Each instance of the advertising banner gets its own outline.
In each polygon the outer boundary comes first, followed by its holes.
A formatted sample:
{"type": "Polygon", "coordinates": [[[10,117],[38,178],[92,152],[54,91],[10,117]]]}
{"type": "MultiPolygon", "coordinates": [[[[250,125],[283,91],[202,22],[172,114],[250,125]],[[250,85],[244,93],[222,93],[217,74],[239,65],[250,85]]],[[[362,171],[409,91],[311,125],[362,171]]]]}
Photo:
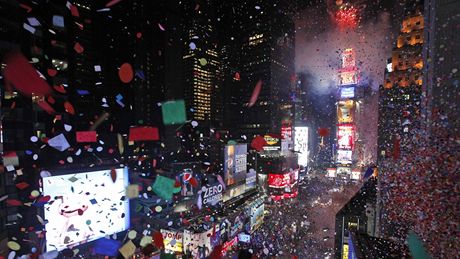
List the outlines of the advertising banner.
{"type": "Polygon", "coordinates": [[[183,250],[183,236],[182,232],[180,232],[168,230],[161,229],[160,232],[161,232],[163,236],[163,240],[165,248],[166,251],[175,252],[182,252],[183,250]]]}
{"type": "Polygon", "coordinates": [[[203,205],[207,205],[214,206],[223,200],[223,189],[224,191],[223,185],[219,183],[215,183],[215,184],[205,187],[202,188],[203,194],[203,202],[202,200],[203,205]]]}
{"type": "Polygon", "coordinates": [[[339,84],[342,85],[353,85],[358,83],[358,72],[354,70],[350,70],[352,71],[343,71],[339,73],[339,84]]]}
{"type": "Polygon", "coordinates": [[[351,179],[356,180],[360,180],[361,178],[361,170],[359,169],[353,169],[351,173],[351,179]]]}
{"type": "Polygon", "coordinates": [[[350,175],[351,173],[351,168],[349,167],[337,167],[337,175],[350,175]]]}
{"type": "Polygon", "coordinates": [[[270,135],[264,135],[264,140],[266,141],[266,145],[263,148],[264,151],[280,151],[281,149],[281,142],[279,138],[274,137],[270,135]]]}
{"type": "Polygon", "coordinates": [[[335,168],[327,168],[327,176],[332,178],[335,177],[336,177],[337,169],[335,168]]]}
{"type": "Polygon", "coordinates": [[[250,238],[251,236],[247,234],[241,233],[238,236],[238,241],[244,243],[250,243],[250,238]]]}
{"type": "Polygon", "coordinates": [[[288,124],[283,124],[281,128],[281,133],[282,139],[289,141],[293,140],[292,139],[292,127],[288,124]]]}
{"type": "Polygon", "coordinates": [[[354,102],[353,100],[349,100],[345,101],[339,101],[337,106],[337,110],[338,122],[341,123],[349,123],[353,122],[354,102]]]}
{"type": "Polygon", "coordinates": [[[239,182],[245,179],[246,175],[247,165],[247,144],[238,144],[236,145],[229,145],[225,146],[224,153],[224,161],[225,159],[224,168],[224,175],[225,181],[227,185],[231,185],[239,182]]]}
{"type": "Polygon", "coordinates": [[[355,87],[341,87],[340,90],[340,97],[341,99],[354,98],[355,96],[355,87]]]}
{"type": "Polygon", "coordinates": [[[246,186],[250,188],[251,188],[255,187],[257,178],[256,171],[254,169],[250,169],[246,176],[246,186]]]}
{"type": "Polygon", "coordinates": [[[251,233],[252,233],[256,230],[263,224],[264,214],[264,204],[262,203],[263,204],[258,204],[259,206],[251,208],[250,222],[251,226],[251,233]]]}
{"type": "Polygon", "coordinates": [[[294,132],[294,151],[298,152],[298,165],[306,167],[308,163],[308,127],[295,127],[294,132]]]}
{"type": "Polygon", "coordinates": [[[284,153],[288,152],[292,147],[293,142],[292,137],[292,128],[290,124],[283,124],[281,128],[281,137],[282,135],[281,143],[281,151],[284,153]]]}
{"type": "Polygon", "coordinates": [[[350,124],[338,124],[337,136],[338,144],[338,149],[346,149],[351,150],[353,149],[354,139],[354,126],[350,124]]]}
{"type": "Polygon", "coordinates": [[[356,63],[355,58],[355,54],[352,48],[348,48],[344,50],[342,54],[342,68],[351,68],[355,67],[356,63]]]}
{"type": "Polygon", "coordinates": [[[210,255],[213,249],[212,243],[217,243],[211,239],[218,238],[218,228],[216,225],[216,231],[214,236],[212,235],[213,231],[213,227],[205,232],[199,233],[195,233],[189,230],[184,230],[183,241],[184,250],[185,254],[190,254],[194,258],[205,258],[210,255]]]}
{"type": "Polygon", "coordinates": [[[272,188],[284,188],[288,186],[290,182],[290,175],[288,174],[268,174],[268,186],[272,188]]]}
{"type": "Polygon", "coordinates": [[[352,150],[345,150],[339,149],[337,152],[337,163],[344,164],[351,164],[352,162],[352,150]]]}

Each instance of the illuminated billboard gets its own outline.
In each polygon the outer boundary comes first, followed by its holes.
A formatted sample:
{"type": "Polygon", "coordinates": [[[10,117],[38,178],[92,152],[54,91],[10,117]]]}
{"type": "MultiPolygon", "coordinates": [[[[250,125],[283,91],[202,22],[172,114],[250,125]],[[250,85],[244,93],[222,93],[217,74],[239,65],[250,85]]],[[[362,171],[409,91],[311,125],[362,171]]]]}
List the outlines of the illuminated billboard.
{"type": "Polygon", "coordinates": [[[351,173],[351,179],[358,180],[362,179],[361,178],[361,170],[359,169],[353,169],[351,173]]]}
{"type": "Polygon", "coordinates": [[[354,145],[354,132],[355,130],[353,125],[349,124],[338,124],[337,136],[338,144],[338,149],[343,149],[352,150],[354,145]]]}
{"type": "Polygon", "coordinates": [[[182,252],[183,250],[183,236],[182,232],[175,231],[162,229],[160,231],[163,237],[164,247],[165,247],[165,251],[172,252],[182,252]]]}
{"type": "Polygon", "coordinates": [[[294,130],[294,151],[298,152],[298,165],[306,167],[308,163],[308,127],[295,127],[294,130]]]}
{"type": "Polygon", "coordinates": [[[337,167],[337,175],[350,175],[351,173],[351,168],[349,167],[337,167]]]}
{"type": "Polygon", "coordinates": [[[341,123],[349,123],[353,122],[354,102],[353,100],[348,100],[344,101],[339,101],[337,106],[337,110],[338,122],[341,123]]]}
{"type": "Polygon", "coordinates": [[[281,135],[284,140],[286,140],[290,141],[292,138],[292,127],[288,124],[283,124],[281,128],[281,135]]]}
{"type": "Polygon", "coordinates": [[[341,87],[340,90],[340,97],[341,99],[354,98],[355,96],[355,87],[341,87]]]}
{"type": "Polygon", "coordinates": [[[344,164],[351,164],[352,162],[352,150],[341,150],[340,148],[337,152],[337,163],[344,164]]]}
{"type": "Polygon", "coordinates": [[[355,54],[352,48],[348,48],[344,50],[342,54],[342,68],[351,68],[355,67],[356,63],[355,54]]]}
{"type": "Polygon", "coordinates": [[[335,177],[336,177],[337,171],[337,169],[335,168],[327,168],[327,177],[332,177],[330,178],[335,177]]]}
{"type": "Polygon", "coordinates": [[[280,151],[281,149],[281,143],[279,138],[275,137],[272,136],[267,134],[268,135],[264,135],[264,140],[266,141],[266,145],[263,148],[264,151],[280,151]]]}
{"type": "Polygon", "coordinates": [[[48,222],[45,226],[46,232],[46,251],[61,250],[123,231],[129,228],[130,215],[129,212],[129,199],[126,198],[126,189],[129,183],[128,173],[128,169],[126,168],[110,169],[77,173],[72,174],[51,176],[43,178],[43,196],[51,197],[50,201],[44,205],[44,219],[48,222]],[[103,185],[103,191],[100,190],[103,185]]]}
{"type": "Polygon", "coordinates": [[[289,174],[268,174],[268,186],[272,188],[283,188],[283,189],[289,186],[291,177],[290,176],[289,174]]]}
{"type": "Polygon", "coordinates": [[[339,73],[339,84],[342,85],[350,85],[357,84],[358,82],[358,73],[356,70],[353,70],[349,71],[343,71],[339,73]]]}
{"type": "Polygon", "coordinates": [[[224,176],[226,185],[231,185],[237,183],[246,179],[247,161],[247,144],[238,144],[236,145],[229,145],[225,146],[224,153],[224,161],[225,159],[224,168],[224,176]]]}

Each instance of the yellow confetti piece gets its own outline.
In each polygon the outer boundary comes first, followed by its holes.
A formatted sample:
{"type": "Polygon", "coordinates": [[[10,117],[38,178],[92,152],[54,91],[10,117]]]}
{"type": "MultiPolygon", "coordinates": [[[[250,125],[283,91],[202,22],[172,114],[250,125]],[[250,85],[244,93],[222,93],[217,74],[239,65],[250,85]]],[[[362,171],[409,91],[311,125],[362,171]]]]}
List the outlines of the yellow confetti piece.
{"type": "Polygon", "coordinates": [[[10,248],[12,250],[16,251],[20,250],[21,247],[17,242],[13,241],[9,241],[7,244],[8,248],[10,248]]]}

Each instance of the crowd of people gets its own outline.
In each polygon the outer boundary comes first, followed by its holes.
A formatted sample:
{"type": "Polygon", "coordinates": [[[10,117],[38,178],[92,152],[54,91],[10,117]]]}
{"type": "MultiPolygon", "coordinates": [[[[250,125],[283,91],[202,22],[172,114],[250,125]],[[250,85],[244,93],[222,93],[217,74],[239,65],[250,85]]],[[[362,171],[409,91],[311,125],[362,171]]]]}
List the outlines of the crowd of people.
{"type": "Polygon", "coordinates": [[[382,219],[384,233],[389,236],[399,238],[402,243],[406,240],[409,231],[414,231],[421,239],[425,248],[431,255],[435,255],[439,258],[458,258],[458,253],[460,230],[460,212],[458,204],[460,204],[460,187],[459,183],[460,177],[458,173],[460,164],[460,137],[451,133],[447,127],[443,125],[441,116],[440,121],[433,121],[434,126],[429,135],[421,130],[417,131],[408,139],[401,143],[401,155],[393,158],[381,165],[381,180],[383,212],[382,219]]]}
{"type": "MultiPolygon", "coordinates": [[[[265,216],[264,223],[256,232],[251,235],[251,243],[239,248],[245,249],[252,253],[252,258],[327,258],[328,254],[332,259],[333,253],[333,229],[329,230],[332,234],[323,234],[332,236],[330,240],[325,241],[322,234],[317,234],[323,231],[324,226],[324,222],[315,222],[321,216],[317,205],[312,206],[314,201],[318,199],[323,202],[331,198],[330,190],[339,185],[331,181],[314,178],[301,184],[298,197],[294,199],[288,199],[266,205],[266,210],[270,213],[265,216]]],[[[331,211],[331,218],[332,220],[334,212],[331,211]]]]}

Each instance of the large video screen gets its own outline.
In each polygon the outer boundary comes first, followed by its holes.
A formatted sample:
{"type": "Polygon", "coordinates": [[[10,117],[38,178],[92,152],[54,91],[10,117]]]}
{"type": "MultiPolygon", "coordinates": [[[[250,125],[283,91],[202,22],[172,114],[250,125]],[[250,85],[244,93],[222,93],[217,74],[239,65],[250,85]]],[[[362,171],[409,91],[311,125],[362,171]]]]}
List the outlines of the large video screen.
{"type": "Polygon", "coordinates": [[[308,163],[308,157],[309,153],[308,148],[308,127],[295,127],[294,136],[295,141],[294,144],[294,150],[298,152],[298,165],[306,167],[308,163]]]}
{"type": "Polygon", "coordinates": [[[339,124],[338,127],[337,136],[338,148],[341,149],[345,149],[352,150],[354,146],[354,126],[351,124],[339,124]]]}
{"type": "Polygon", "coordinates": [[[229,145],[225,146],[224,153],[224,158],[225,162],[224,167],[224,175],[225,181],[227,185],[231,185],[237,183],[246,179],[247,165],[247,144],[238,144],[236,145],[229,145]]]}
{"type": "Polygon", "coordinates": [[[43,192],[45,196],[49,195],[52,199],[44,206],[44,218],[49,222],[45,225],[46,229],[46,245],[47,251],[60,250],[97,239],[112,234],[123,231],[129,228],[129,200],[125,195],[128,184],[128,168],[120,168],[115,170],[116,175],[111,173],[111,169],[96,171],[54,176],[43,178],[43,192]]]}
{"type": "Polygon", "coordinates": [[[338,122],[341,123],[349,123],[353,122],[354,102],[353,100],[349,100],[345,101],[339,101],[338,103],[337,110],[338,122]]]}

